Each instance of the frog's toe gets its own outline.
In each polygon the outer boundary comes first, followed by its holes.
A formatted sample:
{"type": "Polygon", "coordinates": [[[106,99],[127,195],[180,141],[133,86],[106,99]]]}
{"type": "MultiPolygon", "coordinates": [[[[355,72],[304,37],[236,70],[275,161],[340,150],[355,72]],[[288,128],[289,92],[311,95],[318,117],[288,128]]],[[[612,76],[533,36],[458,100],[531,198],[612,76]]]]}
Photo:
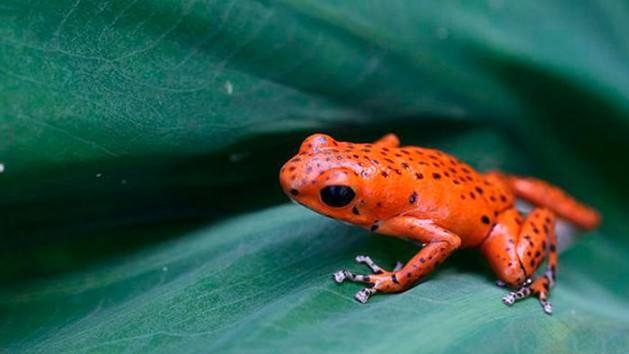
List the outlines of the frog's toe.
{"type": "Polygon", "coordinates": [[[359,255],[355,257],[356,262],[367,265],[372,271],[372,272],[376,274],[384,272],[384,270],[378,265],[368,256],[363,255],[359,255]]]}
{"type": "Polygon", "coordinates": [[[340,284],[341,283],[347,278],[346,273],[345,275],[346,270],[341,270],[339,271],[338,271],[333,274],[333,278],[335,282],[340,284]]]}
{"type": "MultiPolygon", "coordinates": [[[[367,265],[372,271],[375,274],[387,273],[388,272],[374,262],[369,256],[362,255],[358,255],[355,259],[358,263],[367,265]]],[[[393,270],[393,272],[399,271],[404,265],[404,264],[398,261],[395,266],[393,270]]]]}
{"type": "Polygon", "coordinates": [[[369,283],[371,278],[367,275],[354,274],[348,270],[343,269],[334,273],[333,276],[334,281],[339,284],[346,280],[349,280],[354,282],[369,283]]]}
{"type": "Polygon", "coordinates": [[[503,297],[502,300],[502,301],[505,305],[510,306],[514,304],[515,302],[515,296],[513,292],[511,292],[503,297]]]}
{"type": "Polygon", "coordinates": [[[524,286],[514,292],[511,292],[506,295],[502,298],[502,302],[506,305],[509,306],[513,305],[516,301],[523,299],[530,296],[532,292],[528,286],[524,286]]]}
{"type": "Polygon", "coordinates": [[[552,306],[548,299],[550,295],[550,288],[553,283],[552,274],[547,274],[544,276],[536,279],[530,286],[533,293],[537,296],[544,313],[552,316],[552,306]]]}
{"type": "Polygon", "coordinates": [[[545,314],[552,315],[552,305],[549,301],[540,299],[539,301],[542,308],[545,314]]]}
{"type": "Polygon", "coordinates": [[[370,297],[377,292],[377,290],[373,288],[363,288],[355,294],[354,298],[359,302],[364,304],[367,303],[370,297]]]}

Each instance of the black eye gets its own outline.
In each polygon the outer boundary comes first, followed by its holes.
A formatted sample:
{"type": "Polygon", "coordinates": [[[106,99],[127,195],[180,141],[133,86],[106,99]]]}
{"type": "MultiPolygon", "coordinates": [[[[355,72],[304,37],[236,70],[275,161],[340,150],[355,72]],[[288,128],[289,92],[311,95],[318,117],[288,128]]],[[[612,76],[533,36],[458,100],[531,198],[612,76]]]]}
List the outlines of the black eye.
{"type": "Polygon", "coordinates": [[[332,185],[321,189],[320,193],[322,201],[326,204],[332,207],[342,207],[347,205],[353,200],[355,196],[355,192],[351,188],[347,186],[337,185],[332,185]]]}

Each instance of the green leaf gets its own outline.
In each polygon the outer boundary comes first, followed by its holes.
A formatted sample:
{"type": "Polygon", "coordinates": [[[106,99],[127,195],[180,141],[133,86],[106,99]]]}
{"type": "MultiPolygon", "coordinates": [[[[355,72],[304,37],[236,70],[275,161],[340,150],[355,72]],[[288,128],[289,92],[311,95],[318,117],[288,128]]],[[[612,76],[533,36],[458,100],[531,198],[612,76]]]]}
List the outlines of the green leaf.
{"type": "Polygon", "coordinates": [[[582,2],[433,2],[405,0],[340,3],[326,0],[242,1],[176,1],[6,0],[0,6],[0,235],[0,349],[23,352],[143,351],[320,352],[414,352],[418,350],[460,352],[624,352],[629,345],[628,263],[627,190],[629,115],[629,9],[623,1],[582,2]],[[352,265],[355,254],[369,254],[385,265],[411,257],[415,246],[335,223],[297,206],[276,206],[287,201],[277,186],[277,171],[307,134],[321,130],[343,140],[370,141],[389,131],[398,132],[404,143],[437,147],[451,152],[482,170],[497,168],[546,178],[602,210],[604,225],[561,255],[559,282],[553,293],[554,316],[544,316],[534,299],[506,309],[487,266],[472,252],[460,252],[425,282],[402,294],[378,296],[365,307],[350,300],[358,286],[333,284],[330,273],[352,265]]]}
{"type": "MultiPolygon", "coordinates": [[[[603,270],[626,267],[626,258],[606,241],[592,237],[562,257],[559,285],[553,295],[555,310],[553,317],[545,316],[535,300],[521,302],[509,309],[499,301],[504,291],[494,286],[487,271],[474,262],[456,259],[437,272],[431,279],[402,294],[377,296],[366,306],[352,300],[353,293],[361,288],[357,285],[336,285],[331,278],[331,272],[343,267],[365,271],[359,265],[352,265],[355,254],[370,254],[383,264],[394,264],[398,258],[411,256],[413,247],[397,240],[371,236],[356,228],[339,225],[296,206],[285,206],[251,214],[180,236],[177,240],[147,250],[127,259],[116,260],[87,272],[40,281],[0,298],[5,322],[3,337],[15,338],[7,348],[19,351],[78,352],[146,351],[177,352],[183,348],[189,352],[290,352],[294,351],[391,352],[441,351],[474,352],[476,347],[495,353],[541,350],[551,352],[619,352],[628,345],[629,314],[626,297],[607,291],[609,285],[582,264],[583,259],[595,261],[603,270]]],[[[620,286],[626,295],[626,283],[620,286]]]]}

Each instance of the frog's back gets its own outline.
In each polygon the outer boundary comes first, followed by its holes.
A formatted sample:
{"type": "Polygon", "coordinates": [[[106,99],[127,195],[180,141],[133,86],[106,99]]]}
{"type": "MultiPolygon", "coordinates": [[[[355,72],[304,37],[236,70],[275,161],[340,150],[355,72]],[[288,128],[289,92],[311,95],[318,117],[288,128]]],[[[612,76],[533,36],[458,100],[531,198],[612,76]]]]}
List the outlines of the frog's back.
{"type": "Polygon", "coordinates": [[[402,209],[392,208],[402,213],[432,220],[441,226],[449,228],[461,236],[464,246],[475,246],[488,234],[498,214],[513,205],[513,196],[509,189],[499,180],[486,177],[455,157],[438,150],[411,146],[396,148],[374,147],[371,152],[380,172],[375,184],[391,190],[391,193],[399,196],[396,200],[409,201],[402,209]]]}

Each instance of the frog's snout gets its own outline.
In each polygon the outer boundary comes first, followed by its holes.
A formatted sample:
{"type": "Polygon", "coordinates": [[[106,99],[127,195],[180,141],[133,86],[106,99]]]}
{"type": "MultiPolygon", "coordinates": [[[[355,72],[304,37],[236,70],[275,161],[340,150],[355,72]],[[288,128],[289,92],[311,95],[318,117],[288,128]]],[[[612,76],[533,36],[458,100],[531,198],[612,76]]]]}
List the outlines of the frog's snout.
{"type": "Polygon", "coordinates": [[[297,168],[293,162],[289,161],[280,169],[279,179],[282,190],[293,199],[299,195],[299,183],[297,177],[297,168]]]}

